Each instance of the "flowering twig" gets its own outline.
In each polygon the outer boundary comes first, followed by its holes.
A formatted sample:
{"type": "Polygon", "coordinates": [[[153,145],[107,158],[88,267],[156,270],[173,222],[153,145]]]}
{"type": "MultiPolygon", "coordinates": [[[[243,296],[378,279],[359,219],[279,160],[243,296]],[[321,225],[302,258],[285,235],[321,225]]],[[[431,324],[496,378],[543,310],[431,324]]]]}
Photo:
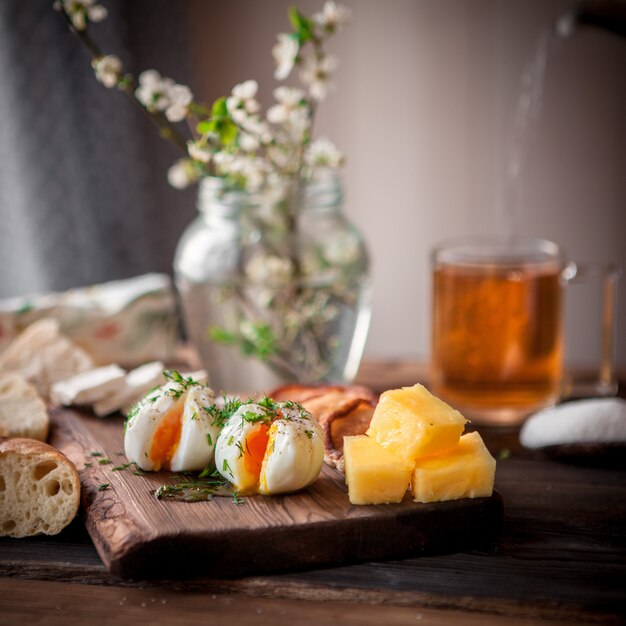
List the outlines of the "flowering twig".
{"type": "MultiPolygon", "coordinates": [[[[115,86],[126,94],[142,111],[146,113],[158,128],[160,136],[174,143],[186,154],[187,150],[186,141],[161,112],[148,110],[136,96],[136,83],[131,74],[121,75],[118,69],[116,82],[110,86],[115,86]]],[[[86,25],[82,28],[70,14],[64,2],[59,2],[54,5],[65,18],[71,30],[90,53],[92,58],[92,65],[96,71],[99,64],[105,59],[117,58],[110,55],[105,55],[87,32],[86,25]]]]}

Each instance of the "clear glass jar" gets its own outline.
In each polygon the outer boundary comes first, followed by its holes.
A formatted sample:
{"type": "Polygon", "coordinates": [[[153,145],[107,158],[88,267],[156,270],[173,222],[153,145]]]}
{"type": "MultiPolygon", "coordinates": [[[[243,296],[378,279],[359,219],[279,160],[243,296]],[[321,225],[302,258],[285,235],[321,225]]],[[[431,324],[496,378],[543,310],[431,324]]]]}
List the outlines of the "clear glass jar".
{"type": "Polygon", "coordinates": [[[174,268],[188,336],[197,349],[215,391],[269,390],[273,386],[287,382],[349,382],[355,377],[362,354],[369,325],[371,296],[368,255],[361,235],[342,213],[343,196],[340,179],[334,172],[323,171],[297,191],[285,184],[261,195],[228,188],[220,178],[207,178],[201,182],[198,202],[199,216],[185,231],[177,247],[174,268]]]}

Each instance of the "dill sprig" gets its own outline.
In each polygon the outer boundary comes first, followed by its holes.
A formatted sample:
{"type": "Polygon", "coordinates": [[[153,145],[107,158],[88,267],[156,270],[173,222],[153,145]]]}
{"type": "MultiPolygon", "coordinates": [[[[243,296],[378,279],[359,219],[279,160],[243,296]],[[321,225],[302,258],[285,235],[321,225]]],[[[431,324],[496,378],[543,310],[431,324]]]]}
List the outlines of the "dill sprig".
{"type": "Polygon", "coordinates": [[[166,499],[178,501],[191,502],[207,501],[215,497],[232,497],[237,504],[241,504],[241,499],[238,493],[229,482],[220,476],[218,479],[213,472],[208,478],[194,481],[184,481],[170,485],[163,485],[154,491],[154,495],[159,499],[166,499]]]}

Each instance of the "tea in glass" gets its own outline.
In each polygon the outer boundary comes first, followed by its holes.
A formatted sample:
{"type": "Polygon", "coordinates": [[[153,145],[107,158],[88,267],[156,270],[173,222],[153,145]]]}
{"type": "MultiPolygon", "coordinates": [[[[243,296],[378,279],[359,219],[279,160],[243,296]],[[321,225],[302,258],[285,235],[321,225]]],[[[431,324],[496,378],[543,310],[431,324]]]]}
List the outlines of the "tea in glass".
{"type": "Polygon", "coordinates": [[[519,422],[532,411],[556,402],[560,398],[563,373],[563,333],[562,314],[564,258],[557,245],[543,240],[511,240],[502,242],[482,240],[441,247],[434,254],[434,291],[431,384],[434,392],[472,419],[488,423],[511,424],[519,422]]]}

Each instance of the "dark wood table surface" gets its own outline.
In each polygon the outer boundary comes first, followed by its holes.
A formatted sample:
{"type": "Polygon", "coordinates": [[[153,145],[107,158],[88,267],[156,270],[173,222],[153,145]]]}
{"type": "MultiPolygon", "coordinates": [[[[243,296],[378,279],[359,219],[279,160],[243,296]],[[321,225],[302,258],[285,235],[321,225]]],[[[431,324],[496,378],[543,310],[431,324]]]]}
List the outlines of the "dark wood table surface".
{"type": "MultiPolygon", "coordinates": [[[[163,624],[210,623],[217,620],[224,624],[449,624],[488,625],[525,624],[626,624],[626,460],[614,454],[573,461],[531,454],[519,447],[517,430],[483,428],[479,430],[498,461],[496,487],[505,500],[502,532],[490,544],[468,552],[421,556],[399,560],[353,564],[313,570],[236,579],[197,578],[189,580],[132,581],[113,577],[103,566],[79,518],[58,536],[18,539],[0,538],[0,625],[89,623],[94,624],[163,624]]],[[[360,371],[359,380],[379,390],[424,380],[424,369],[415,363],[367,362],[360,371]]]]}

